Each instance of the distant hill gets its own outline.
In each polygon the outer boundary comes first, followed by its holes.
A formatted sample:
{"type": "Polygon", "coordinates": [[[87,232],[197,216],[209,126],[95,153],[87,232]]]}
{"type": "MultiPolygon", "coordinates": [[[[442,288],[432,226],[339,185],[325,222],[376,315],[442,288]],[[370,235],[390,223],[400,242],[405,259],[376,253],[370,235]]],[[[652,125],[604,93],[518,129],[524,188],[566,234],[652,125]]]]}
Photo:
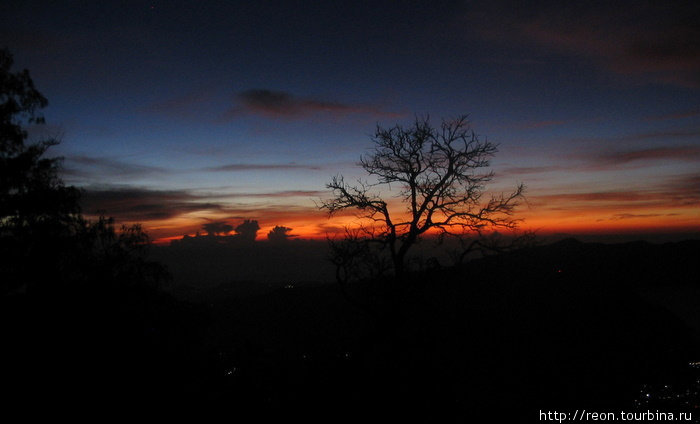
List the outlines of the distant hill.
{"type": "MultiPolygon", "coordinates": [[[[173,244],[172,246],[155,246],[151,255],[153,259],[165,265],[173,275],[175,286],[192,288],[200,290],[231,282],[254,282],[266,287],[282,287],[286,285],[313,282],[332,282],[334,270],[327,259],[328,247],[326,241],[291,240],[281,243],[262,242],[220,243],[226,237],[200,237],[191,239],[198,242],[173,244]]],[[[260,288],[251,285],[252,292],[258,292],[260,288]]]]}
{"type": "Polygon", "coordinates": [[[64,304],[51,297],[29,309],[23,302],[8,298],[2,312],[14,334],[4,335],[18,353],[6,364],[23,388],[58,403],[73,401],[74,392],[63,391],[63,379],[52,379],[42,395],[33,378],[55,375],[88,383],[91,399],[139,400],[152,406],[204,405],[208,408],[225,408],[236,419],[245,411],[289,417],[314,415],[324,421],[491,422],[496,415],[506,422],[539,422],[539,411],[587,409],[593,411],[673,410],[700,407],[700,287],[697,282],[700,241],[653,244],[642,242],[604,244],[565,239],[554,243],[476,259],[456,267],[434,266],[408,274],[406,279],[392,286],[390,281],[368,281],[350,286],[345,295],[330,278],[325,243],[296,240],[279,245],[264,243],[233,243],[157,247],[152,259],[162,259],[176,275],[172,295],[158,291],[150,298],[137,292],[121,293],[128,304],[108,293],[106,298],[73,308],[88,297],[64,304]]]}
{"type": "MultiPolygon", "coordinates": [[[[694,384],[697,373],[687,365],[700,359],[698,328],[669,298],[695,309],[700,299],[695,280],[700,242],[692,241],[657,245],[641,242],[607,245],[569,240],[476,260],[459,267],[437,269],[410,275],[405,293],[387,303],[374,302],[391,319],[379,321],[348,302],[334,285],[279,288],[253,297],[230,296],[229,283],[208,289],[202,298],[211,308],[213,325],[210,343],[218,347],[219,365],[212,367],[212,378],[206,387],[226,400],[226,393],[235,393],[251,405],[259,403],[313,407],[321,404],[335,410],[349,409],[361,416],[369,410],[404,416],[487,418],[495,411],[522,422],[536,421],[539,409],[576,408],[628,408],[665,405],[665,399],[655,387],[670,386],[679,393],[694,384]],[[641,390],[649,392],[645,404],[639,403],[641,390]]],[[[363,289],[353,291],[361,301],[363,289]]]]}
{"type": "Polygon", "coordinates": [[[696,275],[700,275],[700,241],[692,240],[670,243],[656,244],[640,241],[615,244],[583,243],[571,237],[548,245],[535,247],[494,258],[485,258],[484,263],[507,262],[507,266],[515,266],[531,272],[539,272],[574,273],[577,277],[596,278],[591,283],[604,283],[643,285],[679,285],[695,282],[696,275]]]}

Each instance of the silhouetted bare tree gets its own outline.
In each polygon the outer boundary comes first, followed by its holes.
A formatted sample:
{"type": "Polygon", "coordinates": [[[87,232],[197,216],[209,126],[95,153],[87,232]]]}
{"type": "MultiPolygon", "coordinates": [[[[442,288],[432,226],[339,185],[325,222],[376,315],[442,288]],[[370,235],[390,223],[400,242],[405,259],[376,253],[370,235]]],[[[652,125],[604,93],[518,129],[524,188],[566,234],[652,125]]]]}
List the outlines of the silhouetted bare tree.
{"type": "Polygon", "coordinates": [[[497,151],[496,145],[480,138],[471,130],[466,115],[454,120],[443,120],[439,127],[432,126],[428,118],[417,118],[411,127],[397,126],[386,129],[378,126],[372,140],[375,144],[373,153],[361,157],[360,165],[376,182],[358,181],[358,185],[347,185],[341,175],[335,176],[327,186],[335,196],[320,205],[332,215],[345,209],[356,209],[371,223],[361,228],[365,240],[388,249],[395,277],[404,275],[406,255],[424,233],[432,229],[448,234],[480,233],[489,228],[515,228],[518,222],[511,216],[524,191],[524,185],[518,185],[512,193],[493,195],[484,201],[485,185],[493,179],[493,172],[485,170],[489,165],[489,160],[497,151]],[[399,187],[397,196],[406,206],[405,213],[395,213],[388,200],[373,190],[381,186],[399,187]]]}

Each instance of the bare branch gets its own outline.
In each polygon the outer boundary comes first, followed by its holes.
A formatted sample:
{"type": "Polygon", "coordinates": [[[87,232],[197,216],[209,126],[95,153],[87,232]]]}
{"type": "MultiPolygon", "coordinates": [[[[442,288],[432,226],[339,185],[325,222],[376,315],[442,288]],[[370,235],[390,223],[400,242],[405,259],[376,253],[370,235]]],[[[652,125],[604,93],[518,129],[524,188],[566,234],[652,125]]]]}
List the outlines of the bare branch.
{"type": "Polygon", "coordinates": [[[432,229],[451,234],[470,232],[479,233],[489,228],[516,228],[519,221],[511,218],[524,192],[524,186],[520,183],[512,193],[492,195],[487,201],[482,200],[487,185],[494,177],[493,172],[486,170],[490,159],[498,150],[496,145],[478,136],[472,131],[466,115],[453,120],[443,120],[439,127],[432,126],[428,118],[416,118],[414,124],[408,127],[396,126],[386,129],[378,126],[373,137],[374,152],[360,158],[359,166],[378,181],[374,184],[359,182],[356,186],[347,185],[340,175],[333,177],[327,187],[333,191],[333,197],[320,205],[332,215],[344,209],[355,209],[380,229],[366,237],[389,247],[396,277],[401,275],[406,254],[422,234],[432,229]],[[397,196],[406,204],[407,219],[396,222],[392,221],[387,201],[378,194],[369,192],[379,185],[395,185],[401,188],[397,196]]]}

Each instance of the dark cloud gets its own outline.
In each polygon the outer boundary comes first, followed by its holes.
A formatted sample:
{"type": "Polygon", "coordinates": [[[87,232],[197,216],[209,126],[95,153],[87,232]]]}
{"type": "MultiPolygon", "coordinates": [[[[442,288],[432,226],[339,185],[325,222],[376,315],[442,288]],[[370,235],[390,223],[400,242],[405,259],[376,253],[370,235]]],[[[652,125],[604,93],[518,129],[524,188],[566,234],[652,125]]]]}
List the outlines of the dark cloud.
{"type": "Polygon", "coordinates": [[[134,164],[115,159],[103,157],[94,157],[77,155],[66,157],[64,162],[63,173],[68,176],[77,177],[101,177],[110,176],[131,177],[161,174],[168,174],[167,170],[159,167],[134,164]]]}
{"type": "Polygon", "coordinates": [[[261,164],[239,163],[231,164],[205,168],[206,171],[223,172],[255,171],[284,170],[298,169],[313,170],[319,170],[322,168],[316,165],[298,164],[293,163],[283,164],[261,164]]]}
{"type": "Polygon", "coordinates": [[[569,167],[559,166],[535,166],[531,167],[507,167],[497,171],[497,177],[537,174],[559,171],[563,170],[570,169],[569,167]]]}
{"type": "MultiPolygon", "coordinates": [[[[558,169],[555,166],[548,170],[562,170],[567,169],[573,171],[596,171],[645,166],[650,166],[662,161],[691,162],[700,161],[700,146],[686,145],[681,146],[659,147],[653,147],[641,149],[596,150],[592,150],[588,152],[569,155],[565,158],[581,161],[582,162],[558,169]]],[[[533,168],[533,173],[537,172],[537,168],[533,168]]],[[[511,168],[516,171],[519,168],[511,168]]],[[[524,168],[526,172],[530,168],[524,168]]]]}
{"type": "Polygon", "coordinates": [[[687,174],[669,178],[661,185],[660,189],[664,191],[668,197],[678,204],[690,206],[695,206],[700,205],[700,174],[687,174]]]}
{"type": "MultiPolygon", "coordinates": [[[[122,179],[149,176],[169,176],[173,171],[160,167],[136,164],[112,158],[83,156],[78,155],[65,158],[62,174],[69,177],[92,180],[97,179],[101,180],[105,177],[118,177],[122,179]]],[[[257,171],[290,170],[321,170],[321,166],[316,165],[289,163],[283,164],[277,163],[267,164],[237,163],[211,167],[183,170],[177,172],[194,172],[198,171],[215,172],[234,172],[257,171]]]]}
{"type": "Polygon", "coordinates": [[[526,175],[531,175],[562,171],[572,171],[584,172],[610,170],[619,168],[652,165],[661,161],[692,162],[700,161],[700,146],[686,146],[657,147],[642,149],[632,149],[602,152],[598,151],[568,156],[568,159],[583,161],[569,166],[558,165],[525,167],[507,167],[498,170],[496,174],[499,178],[526,175]]]}
{"type": "Polygon", "coordinates": [[[669,140],[684,140],[689,138],[692,139],[700,137],[700,129],[694,128],[689,129],[677,129],[654,131],[649,131],[623,135],[612,137],[579,137],[570,139],[572,142],[583,143],[604,143],[607,145],[613,145],[621,143],[649,140],[658,140],[662,141],[669,140]]]}
{"type": "Polygon", "coordinates": [[[237,198],[250,197],[266,199],[297,197],[315,197],[325,193],[317,191],[283,191],[267,193],[214,194],[216,193],[200,194],[185,190],[154,190],[138,187],[111,187],[89,187],[83,190],[81,205],[85,214],[91,216],[102,214],[113,217],[119,222],[146,222],[174,218],[184,214],[195,212],[211,213],[218,217],[225,215],[226,219],[210,222],[223,222],[254,218],[267,225],[296,220],[305,220],[313,216],[323,219],[324,214],[313,205],[294,205],[269,203],[261,204],[244,204],[231,202],[237,198]],[[220,200],[226,198],[226,202],[220,200]]]}
{"type": "Polygon", "coordinates": [[[255,114],[273,118],[295,118],[324,113],[339,116],[358,114],[363,114],[393,117],[401,116],[399,114],[389,113],[374,105],[356,104],[347,104],[333,101],[301,97],[297,97],[287,92],[264,89],[252,89],[237,93],[237,98],[239,105],[227,113],[228,118],[244,113],[255,114]]]}
{"type": "Polygon", "coordinates": [[[268,199],[302,197],[320,197],[328,194],[328,191],[312,190],[282,190],[284,191],[262,192],[247,192],[225,193],[210,193],[206,195],[202,195],[202,198],[206,197],[225,199],[234,201],[241,198],[255,198],[268,199]]]}
{"type": "Polygon", "coordinates": [[[653,218],[657,217],[664,216],[664,214],[636,214],[626,213],[622,213],[620,214],[616,214],[611,217],[610,220],[621,220],[639,218],[653,218]]]}
{"type": "Polygon", "coordinates": [[[230,233],[233,229],[233,226],[224,221],[214,221],[203,224],[202,228],[207,232],[207,234],[213,235],[226,234],[230,233]]]}
{"type": "Polygon", "coordinates": [[[646,120],[651,121],[655,121],[672,120],[689,118],[700,117],[700,110],[690,110],[686,111],[652,116],[647,117],[646,120]]]}
{"type": "Polygon", "coordinates": [[[281,191],[266,193],[242,193],[234,195],[237,197],[250,197],[273,198],[300,197],[318,197],[323,196],[328,194],[328,191],[305,190],[290,190],[286,191],[281,191]]]}
{"type": "Polygon", "coordinates": [[[700,3],[691,1],[676,1],[670,2],[630,0],[611,2],[563,2],[554,0],[522,3],[513,0],[475,2],[467,18],[482,37],[504,43],[528,43],[546,51],[562,53],[590,58],[614,72],[626,75],[646,75],[658,82],[700,88],[700,3]]]}
{"type": "Polygon", "coordinates": [[[596,163],[603,166],[616,165],[624,165],[632,162],[643,161],[658,161],[662,160],[689,161],[696,161],[700,160],[700,147],[696,146],[676,146],[674,147],[661,147],[633,150],[613,152],[598,154],[594,159],[596,163]]]}
{"type": "Polygon", "coordinates": [[[572,193],[566,193],[547,195],[541,195],[527,198],[529,200],[534,200],[548,204],[566,202],[635,202],[648,200],[649,198],[646,192],[632,191],[611,191],[607,192],[594,192],[572,193]]]}
{"type": "Polygon", "coordinates": [[[655,213],[647,214],[619,213],[621,214],[615,214],[609,219],[614,221],[621,220],[640,218],[651,218],[666,217],[676,216],[680,215],[676,213],[660,214],[653,214],[655,213]]]}
{"type": "Polygon", "coordinates": [[[324,234],[332,239],[343,237],[346,235],[346,227],[341,225],[337,225],[328,223],[320,223],[315,225],[317,230],[316,233],[320,234],[324,234]]]}
{"type": "Polygon", "coordinates": [[[612,142],[619,141],[633,141],[653,139],[680,139],[700,136],[700,130],[696,129],[678,129],[676,130],[652,131],[627,135],[619,137],[605,139],[612,142]]]}
{"type": "Polygon", "coordinates": [[[81,200],[81,205],[85,214],[92,215],[102,214],[113,217],[119,221],[140,222],[168,219],[187,213],[201,211],[218,211],[224,209],[220,203],[204,201],[204,198],[184,190],[177,190],[161,191],[135,187],[121,188],[108,188],[88,188],[84,190],[81,200]]]}
{"type": "Polygon", "coordinates": [[[296,205],[282,204],[264,203],[266,204],[242,205],[235,205],[227,207],[223,210],[230,214],[226,219],[240,219],[254,217],[262,223],[270,223],[268,222],[291,217],[298,219],[300,218],[305,219],[314,216],[324,216],[326,215],[313,205],[296,205]]]}
{"type": "Polygon", "coordinates": [[[700,174],[688,174],[684,175],[664,178],[649,183],[647,188],[611,191],[598,191],[571,193],[560,193],[545,195],[528,196],[528,202],[534,206],[551,210],[567,211],[596,209],[601,210],[618,210],[622,208],[661,208],[668,209],[693,207],[700,204],[700,174]]]}

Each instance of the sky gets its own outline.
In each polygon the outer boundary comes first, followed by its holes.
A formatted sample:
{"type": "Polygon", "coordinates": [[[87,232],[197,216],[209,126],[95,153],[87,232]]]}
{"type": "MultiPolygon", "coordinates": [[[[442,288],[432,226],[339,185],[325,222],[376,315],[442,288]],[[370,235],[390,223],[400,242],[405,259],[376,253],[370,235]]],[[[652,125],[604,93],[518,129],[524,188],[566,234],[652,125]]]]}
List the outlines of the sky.
{"type": "Polygon", "coordinates": [[[226,222],[234,226],[246,219],[258,219],[262,238],[274,225],[290,226],[298,237],[324,237],[353,222],[352,215],[330,219],[317,205],[332,194],[324,186],[337,173],[350,180],[365,176],[357,165],[360,155],[370,153],[375,126],[410,125],[417,116],[430,116],[433,123],[467,114],[475,133],[500,147],[490,164],[497,175],[488,190],[509,191],[522,182],[527,186],[526,199],[517,212],[522,228],[546,233],[668,233],[700,235],[700,6],[699,2],[619,1],[370,1],[327,2],[225,1],[6,1],[0,3],[0,47],[7,47],[15,56],[15,70],[28,68],[37,87],[49,99],[44,126],[30,128],[30,138],[59,137],[62,141],[50,153],[64,158],[62,178],[83,189],[83,212],[91,217],[101,212],[123,223],[141,223],[154,239],[162,241],[196,232],[209,222],[226,222]]]}

